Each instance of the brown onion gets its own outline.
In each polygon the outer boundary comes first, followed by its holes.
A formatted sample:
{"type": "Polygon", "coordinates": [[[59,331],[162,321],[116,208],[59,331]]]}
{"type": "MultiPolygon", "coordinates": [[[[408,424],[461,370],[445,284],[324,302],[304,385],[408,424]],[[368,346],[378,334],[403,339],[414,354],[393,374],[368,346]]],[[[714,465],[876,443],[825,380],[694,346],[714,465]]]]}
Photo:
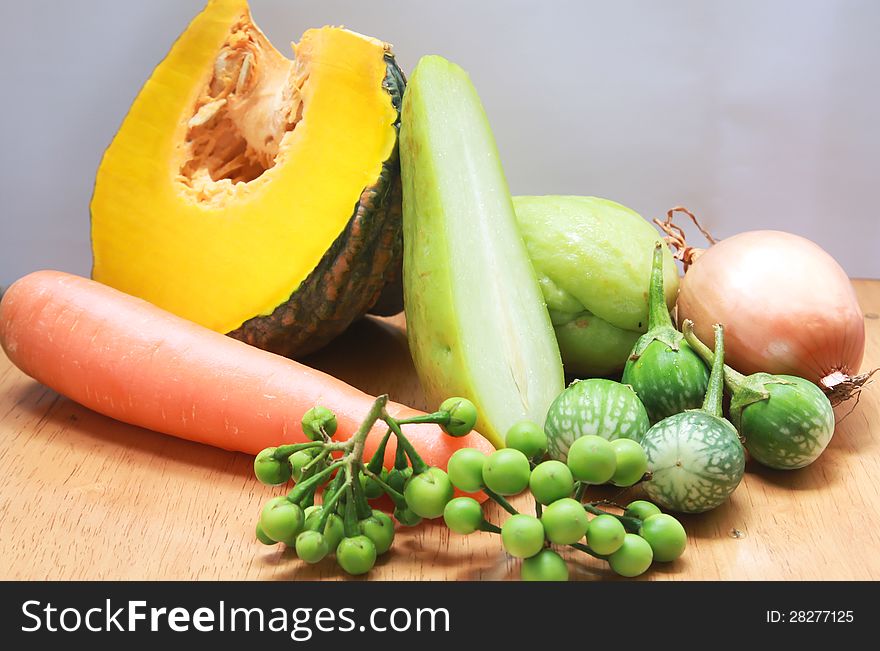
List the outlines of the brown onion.
{"type": "Polygon", "coordinates": [[[836,401],[844,399],[868,377],[858,375],[865,349],[865,328],[863,316],[851,283],[843,269],[828,253],[807,238],[779,231],[751,231],[728,237],[694,256],[681,284],[677,306],[679,323],[688,318],[695,323],[698,337],[712,341],[712,323],[722,323],[725,327],[726,359],[729,365],[744,374],[762,372],[799,376],[817,383],[836,401]]]}

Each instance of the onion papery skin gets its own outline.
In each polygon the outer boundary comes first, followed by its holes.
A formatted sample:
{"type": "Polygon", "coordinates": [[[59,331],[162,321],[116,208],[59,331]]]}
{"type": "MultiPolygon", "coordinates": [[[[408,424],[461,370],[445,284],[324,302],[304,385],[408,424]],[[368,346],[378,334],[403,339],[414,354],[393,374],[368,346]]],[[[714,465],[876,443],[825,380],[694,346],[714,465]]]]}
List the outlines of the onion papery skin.
{"type": "Polygon", "coordinates": [[[786,232],[765,230],[745,232],[720,241],[697,257],[682,280],[678,303],[678,318],[680,325],[686,319],[693,320],[698,337],[705,341],[712,341],[712,324],[721,323],[725,325],[726,363],[745,375],[758,372],[803,377],[827,389],[831,388],[827,379],[834,374],[857,375],[862,362],[865,345],[865,324],[853,286],[843,269],[830,255],[810,240],[786,232]]]}

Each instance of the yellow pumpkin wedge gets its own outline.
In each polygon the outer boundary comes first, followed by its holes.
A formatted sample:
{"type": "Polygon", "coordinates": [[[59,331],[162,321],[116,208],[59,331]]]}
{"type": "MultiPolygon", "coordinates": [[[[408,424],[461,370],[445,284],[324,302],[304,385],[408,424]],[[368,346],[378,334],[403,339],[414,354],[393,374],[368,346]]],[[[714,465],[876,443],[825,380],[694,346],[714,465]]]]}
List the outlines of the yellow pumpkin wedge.
{"type": "Polygon", "coordinates": [[[292,60],[280,54],[254,24],[246,0],[212,0],[183,33],[139,93],[99,166],[91,208],[92,222],[93,278],[214,330],[288,356],[299,356],[321,347],[367,311],[400,291],[401,231],[399,169],[397,146],[400,101],[405,82],[387,43],[336,27],[307,30],[295,48],[292,60]]]}

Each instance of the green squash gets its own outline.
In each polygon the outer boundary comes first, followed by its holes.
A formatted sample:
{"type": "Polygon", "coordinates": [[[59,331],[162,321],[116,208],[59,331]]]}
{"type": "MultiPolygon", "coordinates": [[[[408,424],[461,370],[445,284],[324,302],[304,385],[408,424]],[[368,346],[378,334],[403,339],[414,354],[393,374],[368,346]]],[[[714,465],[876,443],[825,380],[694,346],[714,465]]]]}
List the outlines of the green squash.
{"type": "MultiPolygon", "coordinates": [[[[661,241],[659,233],[646,221],[631,209],[610,200],[593,197],[567,196],[519,196],[513,198],[517,220],[554,324],[566,372],[581,377],[610,375],[622,371],[630,350],[648,327],[648,294],[645,280],[650,276],[654,243],[661,241]]],[[[666,300],[670,308],[674,305],[678,287],[678,275],[671,253],[664,247],[663,271],[666,300]]]]}

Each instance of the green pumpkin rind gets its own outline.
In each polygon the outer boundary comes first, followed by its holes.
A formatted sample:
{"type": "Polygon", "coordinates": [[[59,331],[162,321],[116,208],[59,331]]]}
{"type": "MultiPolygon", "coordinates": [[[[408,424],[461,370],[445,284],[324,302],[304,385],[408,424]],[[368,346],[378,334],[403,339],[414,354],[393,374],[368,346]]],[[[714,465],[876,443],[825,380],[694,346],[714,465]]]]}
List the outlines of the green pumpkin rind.
{"type": "Polygon", "coordinates": [[[597,435],[607,439],[630,438],[640,443],[649,426],[647,412],[630,387],[605,379],[590,379],[574,382],[558,396],[549,409],[544,427],[548,442],[548,452],[551,458],[563,461],[567,458],[569,447],[576,439],[586,435],[597,435]]]}
{"type": "MultiPolygon", "coordinates": [[[[324,254],[321,260],[289,298],[270,314],[249,319],[228,335],[257,347],[289,357],[299,357],[318,350],[340,334],[355,320],[375,307],[382,313],[394,313],[402,309],[402,289],[399,282],[402,264],[402,215],[398,149],[395,144],[392,154],[383,164],[377,181],[364,189],[345,228],[324,254]]],[[[398,115],[394,127],[399,133],[401,104],[406,82],[392,54],[385,53],[386,75],[383,84],[398,115]]]]}
{"type": "Polygon", "coordinates": [[[658,422],[669,416],[700,407],[707,389],[709,373],[704,363],[685,341],[681,341],[677,351],[670,348],[665,342],[655,339],[648,345],[637,359],[629,359],[624,369],[622,382],[631,385],[645,407],[652,423],[658,422]]]}
{"type": "Polygon", "coordinates": [[[699,409],[671,416],[653,426],[644,437],[642,444],[648,456],[648,468],[652,475],[651,480],[644,483],[644,488],[650,500],[667,509],[687,513],[699,513],[718,507],[730,496],[740,483],[744,474],[745,454],[735,428],[727,421],[699,409]]]}
{"type": "Polygon", "coordinates": [[[835,420],[833,411],[827,396],[813,382],[794,376],[767,376],[777,381],[767,381],[763,386],[768,398],[751,401],[745,404],[735,396],[731,404],[731,419],[745,440],[745,445],[752,457],[762,464],[772,468],[785,470],[802,468],[814,462],[826,448],[834,434],[835,420]]]}

